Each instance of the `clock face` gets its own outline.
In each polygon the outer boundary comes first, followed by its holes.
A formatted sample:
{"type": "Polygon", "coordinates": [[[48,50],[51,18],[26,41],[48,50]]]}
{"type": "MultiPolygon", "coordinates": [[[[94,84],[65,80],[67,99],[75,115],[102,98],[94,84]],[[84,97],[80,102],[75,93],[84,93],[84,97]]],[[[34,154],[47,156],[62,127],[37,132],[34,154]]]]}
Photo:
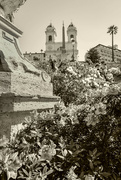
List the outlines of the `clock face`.
{"type": "Polygon", "coordinates": [[[48,50],[52,50],[53,49],[52,45],[49,45],[48,48],[48,50]]]}

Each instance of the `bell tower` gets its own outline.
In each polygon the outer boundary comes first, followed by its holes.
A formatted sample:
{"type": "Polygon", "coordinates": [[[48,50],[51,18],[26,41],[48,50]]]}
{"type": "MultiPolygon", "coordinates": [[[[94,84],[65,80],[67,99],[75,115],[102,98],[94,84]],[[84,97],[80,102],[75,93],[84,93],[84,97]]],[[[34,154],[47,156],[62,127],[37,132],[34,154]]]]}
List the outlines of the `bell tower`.
{"type": "Polygon", "coordinates": [[[71,42],[71,39],[74,39],[75,43],[77,43],[77,30],[75,26],[74,26],[72,22],[71,23],[68,27],[67,30],[68,42],[71,42]]]}
{"type": "Polygon", "coordinates": [[[46,34],[46,51],[50,51],[53,50],[55,41],[55,37],[56,33],[55,29],[52,25],[51,22],[49,26],[48,25],[45,32],[46,34]]]}
{"type": "Polygon", "coordinates": [[[77,60],[78,51],[77,48],[77,30],[75,26],[74,26],[72,22],[71,22],[67,29],[67,34],[68,40],[67,44],[68,42],[68,51],[70,52],[68,58],[72,60],[72,61],[77,60]]]}

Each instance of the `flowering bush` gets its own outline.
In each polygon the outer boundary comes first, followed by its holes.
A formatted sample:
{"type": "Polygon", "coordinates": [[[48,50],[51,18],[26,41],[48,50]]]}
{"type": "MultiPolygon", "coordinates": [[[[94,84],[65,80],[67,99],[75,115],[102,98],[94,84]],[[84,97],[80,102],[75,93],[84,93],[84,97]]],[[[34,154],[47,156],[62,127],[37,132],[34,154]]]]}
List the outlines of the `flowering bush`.
{"type": "Polygon", "coordinates": [[[111,73],[103,64],[95,66],[91,65],[74,63],[73,65],[59,68],[54,72],[52,72],[52,80],[54,84],[54,94],[61,96],[64,103],[59,104],[54,107],[54,109],[44,112],[38,113],[36,112],[32,113],[30,117],[26,118],[23,124],[12,128],[11,139],[5,148],[6,140],[4,137],[1,141],[0,162],[0,168],[1,178],[11,180],[49,180],[51,179],[58,180],[120,180],[121,178],[121,110],[121,89],[119,85],[114,83],[113,75],[111,73]]]}
{"type": "MultiPolygon", "coordinates": [[[[76,105],[90,102],[91,104],[96,102],[97,100],[97,103],[105,96],[111,92],[114,88],[116,92],[116,85],[114,82],[114,75],[110,69],[107,69],[107,67],[104,63],[100,64],[93,65],[95,64],[90,65],[86,64],[82,64],[78,62],[74,62],[76,63],[72,65],[63,70],[64,69],[58,69],[58,71],[57,72],[53,74],[53,78],[54,92],[56,95],[60,96],[62,100],[65,104],[67,106],[71,103],[76,104],[76,105]]],[[[120,93],[120,86],[118,86],[118,90],[120,93]]]]}
{"type": "MultiPolygon", "coordinates": [[[[114,80],[118,78],[121,74],[120,68],[110,67],[112,68],[107,68],[107,65],[103,61],[100,63],[93,63],[89,64],[85,62],[86,63],[76,62],[70,63],[70,62],[66,60],[65,62],[55,62],[53,66],[55,67],[54,70],[51,66],[50,62],[41,65],[41,67],[45,69],[51,76],[52,78],[54,94],[61,97],[62,100],[67,107],[70,103],[77,104],[75,105],[86,103],[90,101],[92,103],[95,101],[100,101],[101,98],[105,96],[112,91],[113,87],[115,89],[116,85],[114,84],[114,80]]],[[[118,86],[118,90],[120,91],[120,86],[118,86]]]]}
{"type": "Polygon", "coordinates": [[[104,97],[100,103],[96,103],[92,105],[87,103],[79,105],[75,105],[71,104],[67,107],[64,106],[64,104],[60,104],[56,105],[54,109],[46,112],[39,113],[33,113],[24,121],[22,129],[18,131],[16,135],[7,146],[6,156],[1,154],[0,162],[1,173],[5,172],[9,179],[10,177],[17,180],[29,179],[32,180],[48,179],[73,180],[88,180],[92,179],[103,180],[107,179],[112,180],[114,179],[119,180],[121,179],[121,155],[120,151],[121,147],[121,114],[120,110],[121,106],[121,94],[111,94],[104,97]]]}
{"type": "Polygon", "coordinates": [[[108,70],[114,75],[120,75],[121,73],[121,71],[119,67],[115,68],[117,67],[113,67],[108,70]]]}

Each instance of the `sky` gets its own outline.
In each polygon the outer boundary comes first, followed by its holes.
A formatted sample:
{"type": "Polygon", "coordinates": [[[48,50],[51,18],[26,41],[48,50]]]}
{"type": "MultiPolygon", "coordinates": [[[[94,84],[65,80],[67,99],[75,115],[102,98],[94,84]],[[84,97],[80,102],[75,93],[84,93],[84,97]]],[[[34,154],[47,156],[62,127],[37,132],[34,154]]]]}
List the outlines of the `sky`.
{"type": "MultiPolygon", "coordinates": [[[[121,0],[27,0],[24,5],[22,5],[18,11],[14,13],[15,18],[14,23],[19,29],[23,31],[23,34],[19,41],[22,53],[28,52],[40,52],[41,49],[45,50],[45,43],[46,39],[45,32],[46,28],[50,23],[54,26],[56,30],[57,36],[55,40],[57,42],[61,42],[62,38],[62,25],[64,20],[65,30],[65,35],[68,26],[72,22],[77,29],[77,40],[79,53],[77,58],[82,61],[84,60],[85,53],[91,48],[99,44],[107,45],[111,45],[111,35],[107,33],[108,27],[114,25],[118,27],[118,32],[114,38],[114,44],[118,44],[118,49],[121,49],[121,0]]],[[[65,39],[67,40],[67,35],[65,39]]]]}

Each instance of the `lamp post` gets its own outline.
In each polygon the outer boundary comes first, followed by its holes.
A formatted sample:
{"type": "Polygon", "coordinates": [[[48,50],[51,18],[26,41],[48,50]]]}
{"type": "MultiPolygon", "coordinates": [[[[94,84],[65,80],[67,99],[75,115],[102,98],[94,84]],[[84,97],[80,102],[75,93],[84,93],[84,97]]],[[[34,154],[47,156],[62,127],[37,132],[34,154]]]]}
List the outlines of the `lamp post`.
{"type": "Polygon", "coordinates": [[[41,48],[40,52],[41,50],[41,61],[43,61],[43,50],[41,48]]]}
{"type": "Polygon", "coordinates": [[[76,60],[74,58],[74,46],[75,42],[74,38],[71,38],[71,42],[73,47],[73,50],[72,61],[76,60]]]}

